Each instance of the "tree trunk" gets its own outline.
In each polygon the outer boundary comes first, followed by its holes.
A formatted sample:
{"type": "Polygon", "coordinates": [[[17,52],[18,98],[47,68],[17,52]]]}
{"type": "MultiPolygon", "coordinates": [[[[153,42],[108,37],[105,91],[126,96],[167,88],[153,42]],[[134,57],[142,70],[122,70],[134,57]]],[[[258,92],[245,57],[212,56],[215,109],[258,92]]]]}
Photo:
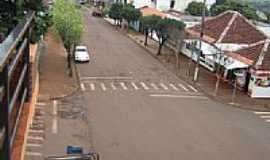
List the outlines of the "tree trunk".
{"type": "Polygon", "coordinates": [[[161,39],[161,44],[159,41],[159,46],[157,55],[161,55],[161,51],[164,44],[166,40],[166,39],[162,40],[161,39]]]}
{"type": "Polygon", "coordinates": [[[161,52],[163,44],[161,43],[159,43],[159,47],[158,50],[157,55],[161,55],[161,52]]]}
{"type": "Polygon", "coordinates": [[[148,31],[149,30],[145,31],[145,40],[144,45],[147,46],[148,44],[148,31]]]}

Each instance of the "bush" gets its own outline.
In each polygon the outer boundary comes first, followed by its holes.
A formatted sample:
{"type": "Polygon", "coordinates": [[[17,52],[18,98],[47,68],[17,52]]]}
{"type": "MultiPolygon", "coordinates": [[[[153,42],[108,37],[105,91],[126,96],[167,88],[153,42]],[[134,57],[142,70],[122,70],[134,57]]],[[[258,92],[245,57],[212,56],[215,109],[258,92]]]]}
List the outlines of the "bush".
{"type": "Polygon", "coordinates": [[[257,19],[259,18],[258,16],[255,9],[249,5],[245,3],[241,2],[233,1],[225,1],[224,3],[219,5],[220,4],[214,4],[211,8],[211,14],[213,15],[217,15],[223,12],[228,10],[232,10],[237,11],[242,14],[249,19],[259,20],[257,19]]]}
{"type": "Polygon", "coordinates": [[[203,6],[205,5],[201,2],[196,2],[194,1],[190,3],[189,2],[188,6],[185,11],[192,15],[196,16],[200,16],[202,15],[203,7],[204,7],[206,12],[205,12],[207,16],[209,12],[206,6],[203,6]]]}
{"type": "Polygon", "coordinates": [[[38,12],[38,13],[35,20],[35,25],[34,30],[31,36],[31,43],[38,43],[36,42],[40,41],[42,35],[44,35],[48,30],[48,29],[52,24],[52,18],[51,14],[42,12],[38,12]]]}

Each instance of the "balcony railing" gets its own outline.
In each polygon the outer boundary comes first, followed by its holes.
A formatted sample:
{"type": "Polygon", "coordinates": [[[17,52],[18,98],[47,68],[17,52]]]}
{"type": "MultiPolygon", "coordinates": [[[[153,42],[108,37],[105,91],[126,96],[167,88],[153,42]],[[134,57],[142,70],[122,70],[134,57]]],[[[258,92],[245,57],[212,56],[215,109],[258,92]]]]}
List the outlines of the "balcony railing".
{"type": "Polygon", "coordinates": [[[17,132],[24,104],[29,100],[29,96],[31,91],[31,74],[29,58],[29,50],[30,38],[34,22],[34,18],[35,16],[34,12],[29,12],[23,21],[17,25],[14,29],[8,36],[0,45],[0,159],[10,160],[10,151],[13,146],[15,136],[17,132]]]}

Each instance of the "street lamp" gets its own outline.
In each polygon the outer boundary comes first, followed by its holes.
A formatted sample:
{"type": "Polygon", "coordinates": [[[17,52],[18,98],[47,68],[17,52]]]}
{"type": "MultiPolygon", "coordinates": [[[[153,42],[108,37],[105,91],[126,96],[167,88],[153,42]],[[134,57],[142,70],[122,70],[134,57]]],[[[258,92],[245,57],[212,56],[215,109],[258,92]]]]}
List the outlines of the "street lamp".
{"type": "MultiPolygon", "coordinates": [[[[200,45],[200,50],[202,51],[202,41],[204,34],[205,21],[206,7],[205,8],[206,4],[206,0],[203,1],[202,9],[202,13],[201,26],[200,40],[199,47],[200,45]]],[[[193,80],[196,82],[198,79],[199,69],[200,61],[201,53],[203,52],[199,52],[197,54],[197,61],[195,70],[193,80]]]]}

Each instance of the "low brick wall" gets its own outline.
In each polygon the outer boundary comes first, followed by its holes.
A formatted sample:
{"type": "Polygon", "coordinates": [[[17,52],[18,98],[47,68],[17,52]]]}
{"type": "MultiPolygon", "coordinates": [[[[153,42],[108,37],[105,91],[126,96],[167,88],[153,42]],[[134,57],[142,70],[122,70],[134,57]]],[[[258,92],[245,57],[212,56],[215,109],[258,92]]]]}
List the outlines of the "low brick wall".
{"type": "Polygon", "coordinates": [[[11,158],[13,160],[24,160],[25,149],[27,140],[29,126],[32,124],[33,117],[35,113],[35,106],[37,101],[39,90],[39,81],[38,62],[38,46],[39,45],[35,44],[34,45],[30,45],[30,59],[32,75],[32,93],[31,97],[30,102],[25,104],[23,109],[22,112],[22,118],[21,116],[19,127],[15,137],[14,146],[12,149],[11,158]]]}

